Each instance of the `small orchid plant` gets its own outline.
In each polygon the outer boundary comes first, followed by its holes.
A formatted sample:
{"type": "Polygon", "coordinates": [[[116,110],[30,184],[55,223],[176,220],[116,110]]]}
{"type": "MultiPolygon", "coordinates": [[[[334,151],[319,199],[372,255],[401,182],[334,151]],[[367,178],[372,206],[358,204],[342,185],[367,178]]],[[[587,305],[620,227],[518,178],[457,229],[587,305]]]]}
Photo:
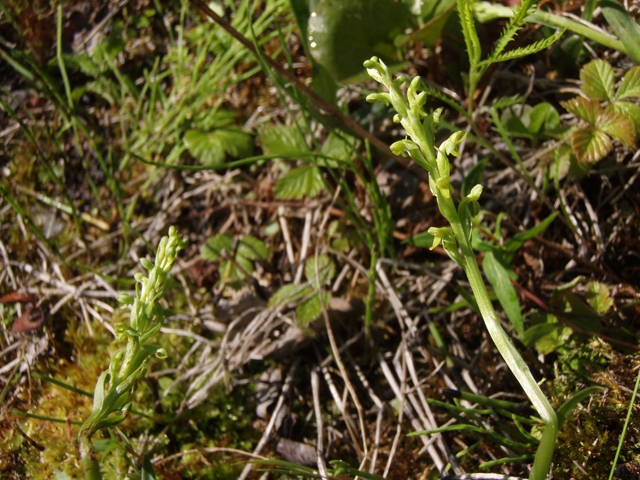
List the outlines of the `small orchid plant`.
{"type": "Polygon", "coordinates": [[[80,428],[78,439],[83,470],[87,479],[93,480],[102,478],[98,462],[96,460],[91,438],[98,430],[116,426],[124,420],[131,408],[131,396],[137,380],[145,376],[148,363],[153,355],[163,359],[167,354],[166,350],[149,342],[162,326],[169,312],[158,303],[168,288],[167,279],[178,254],[188,243],[182,238],[175,227],[170,227],[168,235],[161,239],[157,252],[155,265],[145,258],[141,259],[141,265],[150,273],[146,277],[141,273],[136,273],[136,297],[125,294],[118,296],[119,304],[131,306],[129,323],[122,322],[115,325],[117,341],[127,340],[126,347],[117,351],[111,358],[109,368],[100,375],[94,391],[92,412],[80,428]]]}
{"type": "Polygon", "coordinates": [[[425,92],[420,92],[421,82],[420,77],[415,77],[406,88],[406,95],[401,88],[406,80],[403,76],[393,79],[385,64],[374,56],[364,64],[370,76],[387,88],[388,92],[370,94],[366,100],[370,102],[382,102],[393,107],[397,111],[393,122],[400,123],[405,130],[408,138],[392,144],[391,149],[397,155],[409,156],[429,173],[429,185],[442,214],[449,222],[450,226],[438,228],[432,227],[428,231],[433,237],[432,249],[441,244],[452,260],[462,267],[466,274],[480,311],[490,335],[503,358],[533,404],[544,425],[543,431],[530,476],[534,480],[542,480],[547,477],[559,428],[558,416],[545,396],[524,361],[503,329],[494,309],[479,269],[471,243],[474,216],[480,211],[478,201],[483,189],[482,185],[475,185],[467,196],[457,203],[452,194],[454,190],[450,182],[450,168],[449,155],[460,156],[459,146],[465,139],[464,132],[455,132],[437,148],[435,144],[435,133],[443,109],[427,114],[423,109],[427,98],[425,92]]]}

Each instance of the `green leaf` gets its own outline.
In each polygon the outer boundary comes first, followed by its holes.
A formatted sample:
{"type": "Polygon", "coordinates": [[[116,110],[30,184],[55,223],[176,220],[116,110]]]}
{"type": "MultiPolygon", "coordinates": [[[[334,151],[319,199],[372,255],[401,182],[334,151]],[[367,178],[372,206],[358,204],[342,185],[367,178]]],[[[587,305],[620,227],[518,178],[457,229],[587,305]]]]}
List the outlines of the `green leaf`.
{"type": "Polygon", "coordinates": [[[264,153],[268,155],[280,155],[284,157],[310,152],[307,144],[298,128],[292,125],[275,125],[263,128],[259,132],[259,137],[264,153]]]}
{"type": "Polygon", "coordinates": [[[387,63],[393,63],[396,56],[396,49],[394,45],[394,38],[408,27],[411,17],[408,7],[402,2],[396,2],[389,0],[320,0],[308,23],[308,35],[311,54],[314,60],[326,68],[337,81],[343,81],[364,71],[363,62],[374,56],[382,57],[387,63]]]}
{"type": "Polygon", "coordinates": [[[582,97],[576,97],[568,101],[563,101],[559,103],[570,113],[594,126],[596,125],[598,118],[602,111],[602,109],[599,102],[595,102],[589,99],[582,97]]]}
{"type": "Polygon", "coordinates": [[[274,306],[292,303],[296,303],[305,297],[311,295],[314,291],[312,288],[306,285],[286,284],[279,289],[269,300],[269,306],[274,306]]]}
{"type": "Polygon", "coordinates": [[[531,134],[540,134],[554,130],[560,125],[560,117],[556,109],[552,105],[547,102],[541,102],[533,107],[529,115],[529,122],[528,129],[531,134]]]}
{"type": "Polygon", "coordinates": [[[310,298],[301,303],[296,309],[296,318],[299,324],[305,325],[319,317],[322,313],[322,304],[326,309],[329,305],[330,299],[330,294],[327,292],[319,292],[310,298]]]}
{"type": "Polygon", "coordinates": [[[525,331],[523,336],[520,337],[520,339],[525,346],[529,346],[536,343],[540,340],[546,336],[551,334],[564,327],[562,324],[556,323],[543,323],[532,326],[525,331]]]}
{"type": "Polygon", "coordinates": [[[579,391],[566,401],[562,405],[556,412],[558,420],[558,428],[560,429],[570,414],[575,408],[579,403],[591,395],[601,391],[607,390],[603,387],[599,386],[592,386],[579,391]]]}
{"type": "MultiPolygon", "coordinates": [[[[472,167],[464,178],[461,188],[461,196],[464,198],[470,193],[472,188],[476,185],[481,184],[484,174],[484,170],[487,163],[489,159],[488,157],[479,161],[472,167]]],[[[417,236],[415,236],[411,239],[416,239],[417,236]]]]}
{"type": "Polygon", "coordinates": [[[596,59],[584,66],[580,72],[581,81],[583,82],[582,89],[591,99],[606,101],[612,101],[614,96],[614,84],[615,82],[613,69],[609,63],[600,59],[596,59]]]}
{"type": "Polygon", "coordinates": [[[322,175],[319,169],[313,165],[306,165],[292,170],[279,179],[276,183],[274,190],[276,199],[299,199],[305,196],[312,197],[316,196],[324,187],[322,175]]]}
{"type": "Polygon", "coordinates": [[[217,129],[211,132],[206,132],[199,130],[192,129],[187,131],[184,136],[184,142],[192,156],[198,160],[201,164],[208,166],[216,166],[223,163],[227,155],[237,158],[247,157],[253,155],[253,140],[250,135],[242,131],[239,127],[230,126],[223,128],[217,129]]]}
{"type": "Polygon", "coordinates": [[[640,63],[640,27],[621,4],[614,0],[600,0],[599,3],[603,14],[615,34],[624,46],[630,58],[636,63],[640,63]]]}
{"type": "Polygon", "coordinates": [[[576,157],[580,162],[589,163],[595,163],[603,159],[612,149],[612,143],[610,138],[605,132],[598,130],[591,126],[586,127],[576,128],[571,135],[571,145],[576,157]]]}
{"type": "Polygon", "coordinates": [[[433,235],[427,231],[425,231],[411,237],[403,242],[413,246],[423,248],[427,248],[431,249],[433,247],[435,239],[434,235],[433,235]]]}
{"type": "Polygon", "coordinates": [[[630,69],[625,75],[622,82],[619,87],[616,93],[616,100],[620,100],[626,98],[636,98],[640,97],[640,67],[637,66],[630,69]]]}
{"type": "Polygon", "coordinates": [[[511,282],[508,270],[496,258],[493,251],[489,251],[485,253],[483,264],[483,270],[488,280],[493,287],[497,297],[506,314],[519,336],[524,335],[524,325],[520,306],[517,293],[511,282]]]}
{"type": "Polygon", "coordinates": [[[546,38],[536,42],[526,47],[517,48],[506,52],[498,54],[497,49],[491,55],[488,59],[480,63],[481,66],[485,66],[490,64],[512,60],[533,54],[549,48],[554,43],[565,33],[566,29],[563,29],[546,38]]]}
{"type": "Polygon", "coordinates": [[[245,235],[240,242],[237,251],[237,255],[245,258],[249,260],[266,260],[269,256],[269,250],[265,243],[251,235],[245,235]]]}
{"type": "Polygon", "coordinates": [[[305,274],[307,279],[315,289],[320,289],[334,277],[336,268],[335,265],[328,255],[322,255],[315,256],[307,260],[305,267],[305,274]]]}
{"type": "Polygon", "coordinates": [[[143,461],[140,479],[143,480],[158,480],[156,475],[152,464],[148,457],[145,454],[143,461]]]}
{"type": "Polygon", "coordinates": [[[609,110],[617,112],[622,114],[626,116],[633,122],[636,132],[640,133],[640,106],[630,102],[626,101],[617,101],[610,105],[609,110]]]}
{"type": "Polygon", "coordinates": [[[517,233],[512,237],[506,240],[504,244],[500,249],[505,254],[505,259],[510,263],[513,256],[521,247],[525,242],[544,232],[557,216],[559,212],[554,212],[537,225],[525,231],[517,233]]]}
{"type": "Polygon", "coordinates": [[[431,12],[430,18],[418,29],[406,38],[403,44],[410,40],[417,40],[422,42],[428,47],[433,47],[437,42],[446,23],[455,7],[456,0],[445,0],[440,2],[435,1],[425,2],[420,2],[424,7],[437,5],[438,12],[431,12]]]}
{"type": "Polygon", "coordinates": [[[233,254],[234,240],[229,234],[219,234],[209,238],[200,250],[200,254],[203,259],[207,261],[214,261],[222,257],[224,251],[229,255],[233,254]]]}
{"type": "Polygon", "coordinates": [[[630,148],[634,146],[636,138],[635,133],[635,128],[633,122],[628,117],[623,114],[612,112],[602,114],[598,120],[596,128],[608,134],[630,148]]]}
{"type": "Polygon", "coordinates": [[[352,137],[345,137],[344,134],[341,135],[331,132],[321,148],[321,152],[323,155],[342,162],[350,162],[354,154],[354,150],[358,144],[357,140],[352,137]]]}
{"type": "Polygon", "coordinates": [[[602,283],[596,281],[592,281],[587,286],[587,301],[592,308],[600,315],[604,314],[610,310],[613,305],[613,300],[610,295],[609,289],[602,283]]]}

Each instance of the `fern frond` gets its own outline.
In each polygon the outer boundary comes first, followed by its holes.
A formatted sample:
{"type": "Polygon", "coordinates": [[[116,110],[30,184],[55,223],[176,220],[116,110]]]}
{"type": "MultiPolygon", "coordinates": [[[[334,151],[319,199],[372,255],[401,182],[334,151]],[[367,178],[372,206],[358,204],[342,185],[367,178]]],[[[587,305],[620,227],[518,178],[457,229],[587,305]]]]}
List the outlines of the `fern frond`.
{"type": "Polygon", "coordinates": [[[501,97],[497,99],[493,102],[492,107],[498,110],[506,108],[515,105],[524,103],[525,97],[522,95],[517,94],[512,96],[506,97],[501,97]]]}
{"type": "Polygon", "coordinates": [[[481,51],[480,42],[475,28],[474,19],[471,9],[470,0],[457,0],[459,16],[463,34],[465,41],[470,62],[471,68],[474,69],[480,61],[481,51]]]}
{"type": "Polygon", "coordinates": [[[526,19],[535,9],[536,5],[535,0],[523,0],[523,2],[518,6],[514,8],[513,16],[506,25],[494,49],[487,60],[498,57],[512,40],[525,23],[526,19]]]}
{"type": "Polygon", "coordinates": [[[506,61],[526,56],[546,49],[559,39],[567,29],[563,29],[549,37],[534,43],[528,46],[515,49],[494,57],[493,55],[480,63],[480,67],[485,68],[494,63],[506,61]]]}
{"type": "Polygon", "coordinates": [[[468,112],[464,109],[452,98],[441,91],[434,88],[428,85],[424,85],[423,91],[425,91],[428,96],[432,96],[445,103],[459,113],[468,118],[468,112]]]}

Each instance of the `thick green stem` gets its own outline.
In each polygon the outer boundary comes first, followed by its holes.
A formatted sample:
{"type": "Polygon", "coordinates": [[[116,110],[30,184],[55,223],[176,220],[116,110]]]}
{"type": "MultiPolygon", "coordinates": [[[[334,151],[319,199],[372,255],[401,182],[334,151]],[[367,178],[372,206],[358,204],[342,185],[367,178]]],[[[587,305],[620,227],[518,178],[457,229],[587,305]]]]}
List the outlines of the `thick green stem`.
{"type": "Polygon", "coordinates": [[[79,446],[82,469],[86,480],[102,480],[102,476],[100,471],[99,464],[95,457],[95,453],[93,449],[91,441],[88,435],[80,435],[79,440],[79,446]]]}

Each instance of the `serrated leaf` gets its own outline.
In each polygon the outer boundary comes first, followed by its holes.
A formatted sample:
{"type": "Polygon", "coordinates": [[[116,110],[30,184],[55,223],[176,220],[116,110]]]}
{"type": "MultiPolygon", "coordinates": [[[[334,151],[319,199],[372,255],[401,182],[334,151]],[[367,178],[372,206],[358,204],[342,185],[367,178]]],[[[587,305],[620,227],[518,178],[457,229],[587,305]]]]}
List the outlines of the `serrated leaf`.
{"type": "Polygon", "coordinates": [[[245,258],[249,260],[266,260],[269,255],[269,250],[264,242],[251,235],[246,235],[242,237],[237,250],[237,255],[245,258]]]}
{"type": "Polygon", "coordinates": [[[388,63],[394,62],[395,53],[394,38],[408,27],[411,17],[410,11],[405,3],[386,0],[321,0],[317,5],[308,22],[308,35],[311,54],[315,61],[326,68],[337,81],[342,81],[355,76],[364,71],[363,62],[375,55],[383,58],[388,63]]]}
{"type": "Polygon", "coordinates": [[[259,137],[264,153],[268,155],[280,155],[284,157],[303,153],[307,153],[309,149],[306,142],[297,127],[290,125],[275,125],[263,128],[259,132],[259,137]]]}
{"type": "Polygon", "coordinates": [[[610,105],[608,110],[617,112],[622,114],[626,116],[633,122],[636,132],[640,133],[640,106],[630,102],[626,101],[617,101],[610,105]]]}
{"type": "Polygon", "coordinates": [[[570,113],[592,125],[596,125],[598,118],[602,111],[602,109],[599,102],[595,102],[589,99],[582,97],[576,97],[570,100],[560,102],[563,107],[570,113]]]}
{"type": "Polygon", "coordinates": [[[279,289],[269,300],[269,306],[275,306],[290,303],[295,303],[299,301],[303,298],[312,294],[315,291],[307,285],[286,284],[279,289]]]}
{"type": "Polygon", "coordinates": [[[610,310],[613,304],[613,300],[610,295],[609,289],[603,283],[592,281],[587,286],[587,301],[592,308],[600,315],[604,314],[610,310]]]}
{"type": "Polygon", "coordinates": [[[307,279],[315,289],[320,289],[334,277],[336,268],[335,265],[328,255],[322,255],[315,256],[307,260],[305,267],[305,275],[307,279]]]}
{"type": "Polygon", "coordinates": [[[488,280],[493,287],[497,297],[508,318],[519,336],[524,335],[524,324],[517,293],[510,280],[508,270],[497,259],[492,251],[485,252],[483,263],[483,270],[488,280]]]}
{"type": "Polygon", "coordinates": [[[623,78],[623,80],[616,93],[616,99],[619,100],[626,98],[635,98],[640,97],[640,65],[632,68],[627,72],[623,78]]]}
{"type": "Polygon", "coordinates": [[[299,324],[305,325],[319,317],[322,313],[322,304],[326,308],[329,306],[330,296],[328,292],[319,292],[310,298],[301,303],[296,309],[296,318],[299,324]]]}
{"type": "Polygon", "coordinates": [[[500,97],[493,102],[492,106],[497,110],[515,105],[524,103],[525,99],[524,95],[517,94],[509,97],[500,97]]]}
{"type": "Polygon", "coordinates": [[[216,166],[223,163],[227,155],[235,158],[239,158],[251,156],[253,152],[253,141],[252,137],[237,127],[230,126],[223,128],[217,129],[211,132],[207,132],[193,129],[186,132],[184,138],[184,142],[192,156],[198,160],[201,164],[208,166],[216,166]]]}
{"type": "Polygon", "coordinates": [[[632,147],[635,143],[635,129],[632,121],[626,116],[622,114],[614,112],[609,112],[600,116],[596,128],[610,135],[628,147],[632,147]]]}
{"type": "Polygon", "coordinates": [[[279,199],[299,199],[305,196],[312,197],[316,196],[324,187],[322,175],[319,169],[313,165],[301,166],[290,171],[277,181],[274,189],[275,197],[279,199]]]}
{"type": "Polygon", "coordinates": [[[534,43],[526,47],[517,48],[504,53],[498,53],[498,45],[489,58],[479,64],[482,67],[495,63],[507,61],[526,56],[539,52],[548,48],[560,38],[565,33],[566,29],[562,29],[551,36],[534,43]]]}
{"type": "Polygon", "coordinates": [[[607,101],[611,101],[614,96],[614,84],[615,82],[613,69],[609,63],[600,59],[596,59],[584,66],[580,72],[580,78],[583,83],[582,88],[583,92],[592,99],[607,101]]]}
{"type": "Polygon", "coordinates": [[[571,146],[576,157],[580,162],[589,163],[596,163],[605,157],[612,150],[612,143],[610,138],[605,132],[598,130],[591,126],[586,127],[576,128],[571,135],[571,146]]]}
{"type": "Polygon", "coordinates": [[[331,132],[321,148],[321,153],[325,156],[344,162],[349,162],[352,158],[356,147],[358,143],[358,141],[352,137],[347,137],[331,132]]]}
{"type": "Polygon", "coordinates": [[[201,248],[200,250],[200,254],[203,259],[207,261],[214,261],[222,257],[224,252],[230,256],[233,252],[233,248],[234,240],[229,234],[219,234],[209,238],[201,248]]]}

